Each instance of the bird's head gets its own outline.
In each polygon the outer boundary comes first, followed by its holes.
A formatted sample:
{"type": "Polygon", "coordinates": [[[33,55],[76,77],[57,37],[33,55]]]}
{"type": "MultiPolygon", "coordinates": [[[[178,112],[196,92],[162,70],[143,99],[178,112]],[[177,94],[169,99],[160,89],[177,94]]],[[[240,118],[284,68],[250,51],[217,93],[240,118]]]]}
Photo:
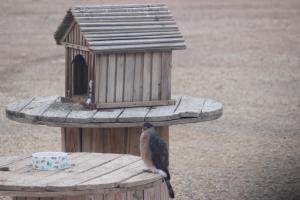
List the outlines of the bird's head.
{"type": "Polygon", "coordinates": [[[147,123],[144,123],[142,128],[144,131],[154,127],[151,123],[145,122],[147,123]]]}

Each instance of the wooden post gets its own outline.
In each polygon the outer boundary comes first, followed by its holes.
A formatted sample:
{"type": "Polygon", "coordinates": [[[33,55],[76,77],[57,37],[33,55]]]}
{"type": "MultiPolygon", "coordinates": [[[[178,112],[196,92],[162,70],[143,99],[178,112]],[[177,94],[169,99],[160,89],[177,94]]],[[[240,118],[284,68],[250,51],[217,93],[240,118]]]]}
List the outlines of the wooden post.
{"type": "MultiPolygon", "coordinates": [[[[62,150],[68,152],[90,152],[113,153],[129,154],[136,155],[140,156],[139,144],[139,140],[142,129],[139,127],[127,128],[62,128],[62,150]]],[[[164,140],[168,145],[169,141],[169,129],[168,125],[163,127],[157,127],[157,129],[164,140]]]]}

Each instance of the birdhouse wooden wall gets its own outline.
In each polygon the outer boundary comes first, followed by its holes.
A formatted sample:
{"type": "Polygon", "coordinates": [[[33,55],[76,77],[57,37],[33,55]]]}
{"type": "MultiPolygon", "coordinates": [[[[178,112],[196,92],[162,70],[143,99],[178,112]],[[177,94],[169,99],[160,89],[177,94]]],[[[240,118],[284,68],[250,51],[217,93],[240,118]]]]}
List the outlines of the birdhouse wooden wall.
{"type": "Polygon", "coordinates": [[[66,74],[66,96],[76,101],[83,102],[86,97],[88,97],[89,93],[88,82],[93,79],[92,74],[94,63],[94,54],[88,50],[86,41],[81,33],[77,23],[74,23],[70,28],[69,32],[64,39],[65,47],[65,52],[66,74]]]}
{"type": "Polygon", "coordinates": [[[171,69],[172,65],[171,58],[172,54],[171,51],[155,51],[151,52],[121,53],[96,54],[95,59],[94,75],[95,81],[95,103],[100,107],[114,106],[118,107],[119,106],[158,105],[165,105],[170,104],[171,92],[171,69]]]}

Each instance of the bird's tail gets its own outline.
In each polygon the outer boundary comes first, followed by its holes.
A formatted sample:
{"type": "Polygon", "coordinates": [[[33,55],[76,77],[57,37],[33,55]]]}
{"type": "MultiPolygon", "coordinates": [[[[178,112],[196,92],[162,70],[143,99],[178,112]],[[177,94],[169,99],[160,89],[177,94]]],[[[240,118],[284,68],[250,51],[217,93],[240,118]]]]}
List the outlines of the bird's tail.
{"type": "Polygon", "coordinates": [[[175,196],[175,195],[174,191],[170,182],[170,175],[168,170],[166,170],[166,173],[167,175],[164,179],[166,183],[168,191],[169,196],[172,200],[175,196]]]}
{"type": "Polygon", "coordinates": [[[175,194],[170,182],[170,180],[165,180],[167,187],[169,196],[172,200],[175,196],[175,194]]]}

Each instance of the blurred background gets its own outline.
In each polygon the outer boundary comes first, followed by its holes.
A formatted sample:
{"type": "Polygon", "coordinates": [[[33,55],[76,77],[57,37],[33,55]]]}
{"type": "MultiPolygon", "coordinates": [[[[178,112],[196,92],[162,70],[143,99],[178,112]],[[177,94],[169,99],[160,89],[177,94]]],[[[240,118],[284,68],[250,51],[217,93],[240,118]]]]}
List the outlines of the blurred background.
{"type": "Polygon", "coordinates": [[[178,199],[189,200],[251,200],[255,199],[270,200],[300,200],[300,0],[254,0],[250,1],[236,0],[184,0],[161,1],[113,0],[63,0],[1,0],[0,9],[0,155],[13,155],[43,151],[60,151],[60,129],[16,123],[5,118],[5,106],[9,103],[28,97],[39,96],[64,95],[64,46],[56,46],[53,35],[68,9],[73,5],[94,4],[152,3],[166,3],[171,10],[186,40],[188,48],[183,51],[175,51],[173,57],[172,94],[212,98],[224,103],[224,116],[216,121],[195,124],[172,126],[170,130],[170,156],[172,180],[178,199]]]}

